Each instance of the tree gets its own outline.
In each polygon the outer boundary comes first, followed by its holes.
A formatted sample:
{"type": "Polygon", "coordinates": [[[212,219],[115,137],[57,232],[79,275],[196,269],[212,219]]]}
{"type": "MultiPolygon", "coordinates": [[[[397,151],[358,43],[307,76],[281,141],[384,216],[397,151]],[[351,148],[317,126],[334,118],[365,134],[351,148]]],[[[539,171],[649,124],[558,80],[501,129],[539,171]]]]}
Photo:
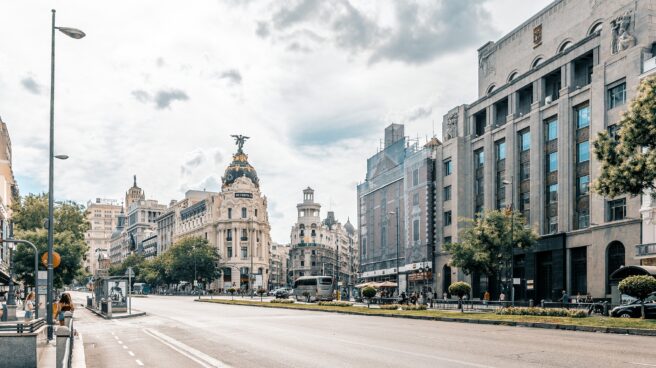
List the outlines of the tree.
{"type": "Polygon", "coordinates": [[[521,214],[510,210],[492,210],[483,212],[477,219],[467,220],[472,224],[460,232],[460,242],[444,244],[445,250],[451,253],[453,266],[461,268],[468,274],[476,272],[485,275],[489,278],[498,278],[503,270],[507,269],[511,259],[511,253],[514,248],[526,249],[536,244],[538,234],[534,230],[526,228],[526,222],[521,214]]]}
{"type": "Polygon", "coordinates": [[[370,304],[372,298],[374,298],[377,292],[377,290],[373,287],[369,286],[365,286],[362,291],[362,295],[366,298],[368,302],[367,305],[369,308],[369,302],[370,304]]]}
{"type": "Polygon", "coordinates": [[[261,298],[261,303],[263,300],[263,296],[267,291],[267,290],[261,287],[257,289],[257,294],[259,294],[261,298]]]}
{"type": "Polygon", "coordinates": [[[471,287],[468,283],[460,281],[462,282],[455,282],[451,284],[448,288],[449,294],[458,296],[458,303],[461,310],[464,314],[462,300],[465,295],[469,295],[471,291],[471,287]]]}
{"type": "MultiPolygon", "coordinates": [[[[82,264],[83,258],[88,248],[83,236],[90,226],[85,218],[84,207],[72,202],[57,203],[54,214],[54,250],[61,255],[61,263],[54,271],[54,287],[60,287],[70,284],[83,273],[82,264]]],[[[48,196],[44,194],[37,195],[30,194],[13,203],[12,207],[15,238],[30,241],[36,245],[40,256],[47,251],[47,238],[48,196]]],[[[34,285],[34,250],[30,247],[18,246],[13,258],[16,274],[18,279],[29,285],[34,285]]],[[[47,269],[42,264],[39,269],[47,269]]]]}
{"type": "Polygon", "coordinates": [[[186,281],[191,283],[195,280],[204,279],[211,281],[218,278],[220,270],[219,263],[220,258],[217,249],[209,244],[207,240],[201,237],[186,237],[174,244],[163,256],[168,258],[166,262],[170,275],[171,279],[175,281],[186,281]]]}
{"type": "Polygon", "coordinates": [[[611,198],[627,193],[635,196],[643,193],[647,190],[656,190],[656,77],[644,78],[639,87],[637,95],[631,102],[628,110],[622,116],[618,124],[619,129],[616,137],[612,137],[608,132],[604,131],[599,133],[594,144],[594,154],[601,164],[601,173],[593,183],[593,190],[598,194],[611,198]]]}
{"type": "Polygon", "coordinates": [[[234,299],[234,293],[236,292],[236,288],[234,287],[230,287],[227,291],[231,294],[232,298],[233,301],[234,299]]]}
{"type": "Polygon", "coordinates": [[[640,300],[641,304],[641,317],[645,319],[644,301],[652,292],[656,292],[656,278],[646,275],[641,275],[637,276],[630,276],[626,278],[619,283],[619,289],[621,293],[634,297],[640,300]]]}

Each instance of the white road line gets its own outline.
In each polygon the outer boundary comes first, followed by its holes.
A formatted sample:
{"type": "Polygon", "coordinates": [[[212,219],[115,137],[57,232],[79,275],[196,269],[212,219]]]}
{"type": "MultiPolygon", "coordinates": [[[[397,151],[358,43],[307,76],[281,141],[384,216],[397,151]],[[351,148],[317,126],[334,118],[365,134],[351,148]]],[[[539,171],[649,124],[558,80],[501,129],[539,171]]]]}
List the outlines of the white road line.
{"type": "Polygon", "coordinates": [[[138,359],[136,359],[136,363],[141,366],[145,365],[138,359]]]}
{"type": "Polygon", "coordinates": [[[115,340],[116,340],[120,339],[116,336],[114,336],[115,340]]]}
{"type": "Polygon", "coordinates": [[[134,357],[135,355],[132,351],[128,351],[129,354],[134,357]]]}
{"type": "Polygon", "coordinates": [[[633,362],[629,362],[629,364],[638,365],[643,366],[656,367],[656,364],[643,363],[633,362]]]}
{"type": "Polygon", "coordinates": [[[190,359],[196,362],[202,366],[208,368],[216,367],[221,368],[230,368],[230,366],[206,354],[168,336],[158,331],[146,327],[143,331],[154,338],[190,359]]]}
{"type": "Polygon", "coordinates": [[[117,340],[117,343],[121,345],[124,343],[120,340],[117,340]]]}
{"type": "Polygon", "coordinates": [[[129,348],[125,345],[121,346],[124,348],[122,349],[127,349],[129,348]]]}

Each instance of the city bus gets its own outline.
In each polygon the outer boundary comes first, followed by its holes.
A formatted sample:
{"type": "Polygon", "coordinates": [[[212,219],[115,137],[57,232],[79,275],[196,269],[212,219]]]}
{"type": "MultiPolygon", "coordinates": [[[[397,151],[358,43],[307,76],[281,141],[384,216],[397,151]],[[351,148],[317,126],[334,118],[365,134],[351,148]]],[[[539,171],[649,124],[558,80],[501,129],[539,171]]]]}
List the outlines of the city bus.
{"type": "Polygon", "coordinates": [[[294,296],[297,301],[307,301],[308,299],[305,293],[309,293],[309,297],[310,301],[333,301],[333,278],[329,276],[304,276],[297,279],[294,284],[294,296]]]}

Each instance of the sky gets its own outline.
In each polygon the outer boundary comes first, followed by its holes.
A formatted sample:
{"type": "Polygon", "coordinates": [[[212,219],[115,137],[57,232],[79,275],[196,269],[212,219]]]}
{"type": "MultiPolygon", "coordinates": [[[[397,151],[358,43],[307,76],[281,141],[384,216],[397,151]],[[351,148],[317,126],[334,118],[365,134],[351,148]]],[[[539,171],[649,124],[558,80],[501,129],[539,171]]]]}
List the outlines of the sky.
{"type": "Polygon", "coordinates": [[[442,117],[451,108],[477,99],[477,49],[489,40],[496,40],[549,4],[550,0],[433,0],[427,1],[365,0],[217,0],[171,1],[167,0],[111,1],[60,0],[56,1],[0,1],[0,116],[7,125],[12,142],[14,172],[22,195],[48,191],[48,149],[51,9],[56,6],[57,26],[81,28],[88,36],[79,40],[56,34],[55,153],[70,155],[68,160],[55,163],[55,197],[83,203],[98,198],[123,200],[135,174],[147,197],[168,204],[171,199],[182,199],[187,189],[220,191],[221,176],[236,150],[231,134],[251,136],[243,147],[260,178],[260,190],[268,198],[272,240],[288,244],[290,230],[296,218],[296,204],[302,201],[302,188],[315,188],[315,200],[322,204],[322,217],[331,209],[344,224],[348,218],[357,227],[356,185],[364,180],[367,158],[376,153],[386,125],[403,122],[406,134],[423,142],[434,133],[440,138],[442,117]]]}

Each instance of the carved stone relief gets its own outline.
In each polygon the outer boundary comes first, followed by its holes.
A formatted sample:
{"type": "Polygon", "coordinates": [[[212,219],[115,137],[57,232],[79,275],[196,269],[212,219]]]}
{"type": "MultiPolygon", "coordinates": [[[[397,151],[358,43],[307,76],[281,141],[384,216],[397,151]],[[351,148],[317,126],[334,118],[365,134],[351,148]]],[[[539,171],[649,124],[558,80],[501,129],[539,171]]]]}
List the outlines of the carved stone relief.
{"type": "Polygon", "coordinates": [[[626,11],[624,14],[616,18],[610,22],[612,35],[611,48],[612,53],[616,54],[632,47],[636,45],[636,38],[631,34],[632,16],[631,11],[626,11]]]}
{"type": "Polygon", "coordinates": [[[444,141],[457,137],[458,117],[458,113],[457,111],[449,114],[447,118],[446,131],[444,137],[444,141]]]}

